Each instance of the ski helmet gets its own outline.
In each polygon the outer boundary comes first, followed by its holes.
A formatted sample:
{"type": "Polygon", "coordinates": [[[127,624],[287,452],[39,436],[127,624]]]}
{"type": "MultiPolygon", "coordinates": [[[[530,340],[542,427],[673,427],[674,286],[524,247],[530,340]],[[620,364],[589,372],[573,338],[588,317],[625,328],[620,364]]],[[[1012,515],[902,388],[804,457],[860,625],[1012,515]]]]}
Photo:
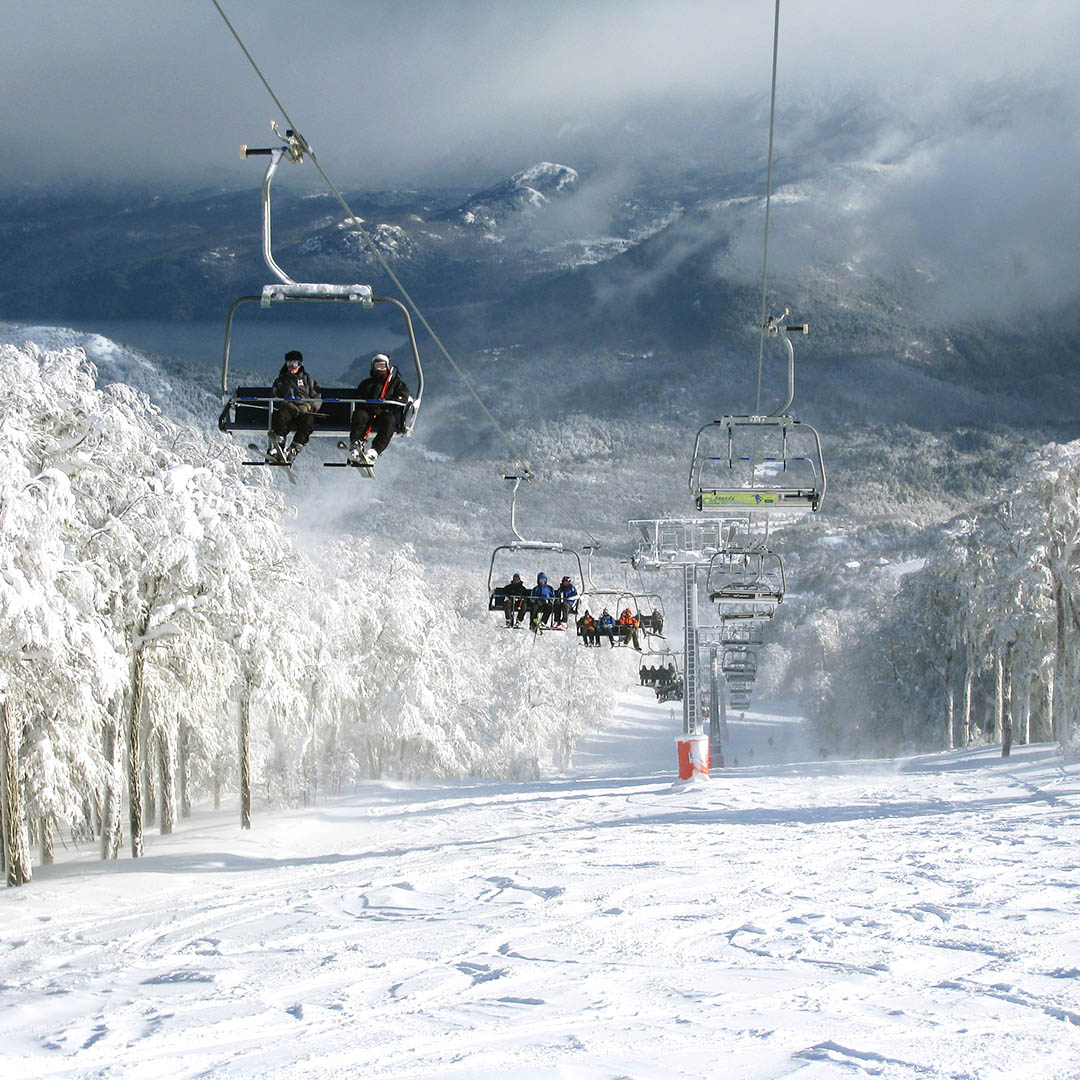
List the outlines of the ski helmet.
{"type": "Polygon", "coordinates": [[[292,365],[301,366],[303,361],[303,357],[301,352],[297,350],[291,350],[286,353],[284,358],[286,365],[292,365]]]}
{"type": "Polygon", "coordinates": [[[370,371],[372,375],[388,372],[390,367],[390,359],[388,355],[383,353],[377,353],[372,358],[370,371]]]}
{"type": "Polygon", "coordinates": [[[547,575],[542,572],[537,575],[537,582],[543,581],[547,581],[547,575]]]}

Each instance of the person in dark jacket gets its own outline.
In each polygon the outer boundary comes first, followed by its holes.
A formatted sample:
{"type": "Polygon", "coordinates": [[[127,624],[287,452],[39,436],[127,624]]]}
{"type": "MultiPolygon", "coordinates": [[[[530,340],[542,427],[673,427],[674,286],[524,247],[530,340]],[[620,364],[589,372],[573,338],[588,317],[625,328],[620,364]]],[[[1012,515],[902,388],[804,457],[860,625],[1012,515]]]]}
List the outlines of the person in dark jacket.
{"type": "Polygon", "coordinates": [[[283,365],[272,387],[272,397],[287,400],[275,402],[269,439],[268,456],[277,458],[284,463],[290,464],[308,441],[315,427],[315,414],[321,406],[321,391],[315,379],[306,372],[303,365],[303,356],[297,349],[285,353],[283,365]],[[291,431],[293,435],[291,444],[286,448],[285,439],[291,431]]]}
{"type": "Polygon", "coordinates": [[[359,384],[357,394],[367,403],[358,405],[354,411],[350,432],[349,460],[372,466],[387,447],[394,433],[404,431],[406,407],[412,400],[408,388],[385,353],[377,353],[372,359],[369,377],[359,384]],[[384,406],[377,403],[385,401],[401,402],[402,406],[384,406]],[[370,450],[364,446],[371,433],[374,434],[370,450]]]}
{"type": "Polygon", "coordinates": [[[497,590],[497,594],[503,597],[503,608],[507,628],[520,627],[526,614],[526,599],[529,595],[529,591],[523,582],[520,573],[514,573],[511,582],[497,590]]]}

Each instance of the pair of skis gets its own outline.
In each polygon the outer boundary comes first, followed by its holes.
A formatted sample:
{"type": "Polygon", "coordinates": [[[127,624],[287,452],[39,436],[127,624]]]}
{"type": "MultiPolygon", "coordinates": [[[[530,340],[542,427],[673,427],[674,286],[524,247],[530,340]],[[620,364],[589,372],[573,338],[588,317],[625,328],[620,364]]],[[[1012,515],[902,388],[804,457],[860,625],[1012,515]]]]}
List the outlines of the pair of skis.
{"type": "MultiPolygon", "coordinates": [[[[365,459],[357,460],[348,455],[344,462],[324,462],[324,467],[349,467],[359,469],[364,476],[374,479],[374,472],[372,464],[365,459]]],[[[338,441],[337,446],[338,449],[349,450],[349,444],[343,441],[338,441]]]]}
{"type": "MultiPolygon", "coordinates": [[[[247,461],[243,464],[254,466],[266,466],[281,467],[289,470],[287,475],[291,483],[297,482],[291,468],[292,460],[283,460],[277,452],[268,452],[254,443],[248,443],[248,449],[258,456],[262,460],[247,461]]],[[[365,460],[361,461],[348,459],[343,462],[324,462],[324,467],[349,467],[358,469],[367,478],[374,478],[374,471],[372,465],[365,460]]],[[[339,441],[337,445],[339,449],[349,449],[345,442],[339,441]]]]}

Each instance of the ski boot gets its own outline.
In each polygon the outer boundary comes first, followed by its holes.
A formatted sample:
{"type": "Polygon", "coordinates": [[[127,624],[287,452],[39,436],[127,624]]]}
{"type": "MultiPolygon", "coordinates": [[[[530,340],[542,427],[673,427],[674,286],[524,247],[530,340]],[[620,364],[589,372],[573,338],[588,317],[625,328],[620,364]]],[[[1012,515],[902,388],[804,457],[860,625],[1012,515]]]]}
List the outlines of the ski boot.
{"type": "Polygon", "coordinates": [[[273,433],[269,437],[268,448],[266,452],[266,457],[272,460],[276,460],[282,463],[287,463],[287,458],[284,443],[284,437],[273,433]]]}

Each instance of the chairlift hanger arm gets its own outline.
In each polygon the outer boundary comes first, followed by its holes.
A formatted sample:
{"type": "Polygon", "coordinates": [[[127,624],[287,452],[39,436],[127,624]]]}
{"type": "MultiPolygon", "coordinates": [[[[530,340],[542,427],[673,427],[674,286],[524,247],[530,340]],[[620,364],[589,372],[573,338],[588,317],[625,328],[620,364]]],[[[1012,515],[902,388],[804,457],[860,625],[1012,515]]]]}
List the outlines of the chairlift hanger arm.
{"type": "Polygon", "coordinates": [[[784,324],[783,320],[789,315],[790,309],[786,308],[779,316],[769,316],[762,329],[765,336],[778,336],[783,329],[782,339],[788,359],[788,390],[787,399],[781,407],[768,416],[773,417],[779,417],[784,415],[793,402],[795,390],[794,377],[794,350],[791,340],[791,336],[796,333],[809,334],[809,324],[784,324]]]}

